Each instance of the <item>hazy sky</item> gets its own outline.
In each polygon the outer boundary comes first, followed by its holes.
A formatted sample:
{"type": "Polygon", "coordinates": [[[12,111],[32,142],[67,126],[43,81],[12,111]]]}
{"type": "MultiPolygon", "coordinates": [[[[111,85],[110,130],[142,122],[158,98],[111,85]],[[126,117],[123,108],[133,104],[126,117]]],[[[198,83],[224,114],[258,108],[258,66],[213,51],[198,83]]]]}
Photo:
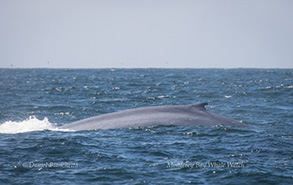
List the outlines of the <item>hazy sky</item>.
{"type": "Polygon", "coordinates": [[[26,67],[73,68],[101,68],[116,67],[120,68],[153,67],[175,68],[179,67],[206,68],[212,67],[219,68],[252,67],[271,68],[293,68],[293,0],[142,0],[0,0],[0,67],[26,67]]]}

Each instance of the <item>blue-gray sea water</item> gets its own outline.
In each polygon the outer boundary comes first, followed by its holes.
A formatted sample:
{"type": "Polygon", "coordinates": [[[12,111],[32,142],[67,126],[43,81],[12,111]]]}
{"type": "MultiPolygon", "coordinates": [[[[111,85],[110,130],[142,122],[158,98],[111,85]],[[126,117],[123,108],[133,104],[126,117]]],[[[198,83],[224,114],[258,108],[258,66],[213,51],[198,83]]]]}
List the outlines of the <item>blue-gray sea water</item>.
{"type": "Polygon", "coordinates": [[[198,184],[293,184],[293,69],[287,69],[0,69],[0,184],[7,184],[198,184]],[[85,118],[116,111],[139,107],[161,105],[194,104],[208,101],[207,109],[247,124],[248,128],[225,127],[221,126],[205,127],[161,126],[145,128],[86,131],[69,132],[57,130],[55,127],[85,118]]]}

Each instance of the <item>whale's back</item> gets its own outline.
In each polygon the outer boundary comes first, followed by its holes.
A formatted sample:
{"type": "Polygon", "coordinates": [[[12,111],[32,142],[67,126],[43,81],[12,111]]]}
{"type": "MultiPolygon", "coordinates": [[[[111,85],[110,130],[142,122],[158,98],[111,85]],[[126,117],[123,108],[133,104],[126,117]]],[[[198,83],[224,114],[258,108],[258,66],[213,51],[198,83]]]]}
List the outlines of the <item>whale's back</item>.
{"type": "Polygon", "coordinates": [[[208,103],[201,103],[203,104],[189,105],[160,106],[149,107],[145,107],[121,111],[97,116],[85,119],[61,126],[60,128],[64,129],[77,130],[87,130],[106,129],[129,128],[145,127],[163,125],[171,125],[194,126],[212,126],[216,125],[235,126],[246,126],[246,125],[237,121],[217,114],[212,112],[207,111],[204,106],[208,103]]]}

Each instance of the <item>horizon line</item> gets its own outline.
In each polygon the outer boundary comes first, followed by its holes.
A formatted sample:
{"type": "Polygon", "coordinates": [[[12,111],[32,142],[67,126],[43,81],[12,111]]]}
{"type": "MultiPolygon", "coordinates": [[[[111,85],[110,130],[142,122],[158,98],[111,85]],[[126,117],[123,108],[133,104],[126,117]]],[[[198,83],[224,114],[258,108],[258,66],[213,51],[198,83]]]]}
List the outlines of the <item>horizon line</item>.
{"type": "Polygon", "coordinates": [[[94,68],[86,67],[0,67],[0,69],[293,69],[292,67],[92,67],[94,68]]]}

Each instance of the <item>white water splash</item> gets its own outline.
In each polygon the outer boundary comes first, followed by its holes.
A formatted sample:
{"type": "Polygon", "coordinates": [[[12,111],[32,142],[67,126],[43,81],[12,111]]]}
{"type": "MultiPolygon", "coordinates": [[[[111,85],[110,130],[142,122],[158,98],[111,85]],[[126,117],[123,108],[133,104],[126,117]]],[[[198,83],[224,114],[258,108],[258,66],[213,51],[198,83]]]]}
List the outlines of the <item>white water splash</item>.
{"type": "Polygon", "coordinates": [[[0,125],[0,133],[13,134],[19,133],[36,131],[49,130],[59,131],[59,130],[55,125],[55,124],[49,122],[47,118],[44,118],[44,120],[40,120],[33,116],[30,116],[29,119],[22,121],[18,122],[10,121],[5,122],[1,124],[0,125]]]}

